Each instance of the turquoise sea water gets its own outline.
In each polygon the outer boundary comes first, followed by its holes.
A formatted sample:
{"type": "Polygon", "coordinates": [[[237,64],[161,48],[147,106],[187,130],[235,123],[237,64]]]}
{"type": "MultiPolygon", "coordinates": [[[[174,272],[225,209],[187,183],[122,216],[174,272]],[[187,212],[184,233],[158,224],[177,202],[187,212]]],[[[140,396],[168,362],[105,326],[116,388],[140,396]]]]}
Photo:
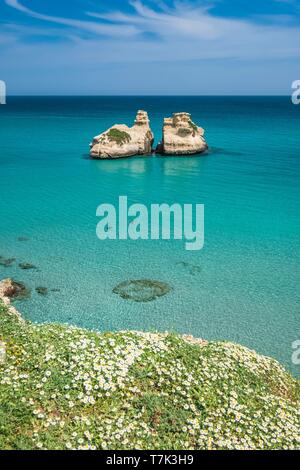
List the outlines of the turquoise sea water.
{"type": "Polygon", "coordinates": [[[299,209],[300,195],[300,107],[292,105],[289,98],[195,98],[179,97],[31,98],[8,98],[8,105],[0,107],[0,255],[36,265],[40,271],[22,271],[16,262],[11,268],[0,267],[0,278],[11,276],[24,282],[33,289],[30,300],[18,302],[18,306],[26,318],[40,322],[63,322],[101,330],[137,329],[178,331],[209,339],[224,339],[238,342],[279,360],[296,375],[300,376],[300,367],[291,364],[292,342],[300,338],[299,265],[300,243],[299,209]],[[96,236],[96,207],[102,203],[117,203],[119,195],[127,195],[130,203],[205,203],[205,248],[199,252],[185,252],[183,242],[173,241],[99,241],[96,236]],[[191,111],[194,120],[206,129],[206,137],[211,149],[208,155],[200,157],[140,157],[115,161],[92,161],[87,158],[91,138],[116,122],[131,124],[138,108],[148,110],[156,140],[160,138],[163,117],[178,111],[191,111]],[[122,281],[145,278],[169,283],[173,288],[171,293],[153,302],[140,304],[124,300],[111,292],[122,281]],[[43,298],[34,291],[37,286],[49,287],[49,294],[43,298]],[[23,243],[16,239],[24,236],[30,239],[23,243]]]}

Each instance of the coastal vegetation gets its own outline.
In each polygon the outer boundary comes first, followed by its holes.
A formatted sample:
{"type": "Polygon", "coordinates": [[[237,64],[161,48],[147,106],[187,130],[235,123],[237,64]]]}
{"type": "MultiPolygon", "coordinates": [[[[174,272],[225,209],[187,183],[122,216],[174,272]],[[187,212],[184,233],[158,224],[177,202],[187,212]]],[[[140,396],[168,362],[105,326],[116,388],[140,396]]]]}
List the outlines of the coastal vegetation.
{"type": "Polygon", "coordinates": [[[300,383],[289,376],[275,360],[261,356],[239,345],[223,342],[208,342],[171,334],[130,332],[101,333],[64,325],[47,324],[41,325],[25,321],[5,298],[0,303],[0,449],[158,449],[300,449],[300,383]]]}
{"type": "Polygon", "coordinates": [[[120,145],[122,145],[131,141],[131,137],[128,133],[124,131],[120,131],[119,129],[113,128],[111,129],[110,129],[106,135],[107,137],[110,142],[114,142],[120,145]]]}

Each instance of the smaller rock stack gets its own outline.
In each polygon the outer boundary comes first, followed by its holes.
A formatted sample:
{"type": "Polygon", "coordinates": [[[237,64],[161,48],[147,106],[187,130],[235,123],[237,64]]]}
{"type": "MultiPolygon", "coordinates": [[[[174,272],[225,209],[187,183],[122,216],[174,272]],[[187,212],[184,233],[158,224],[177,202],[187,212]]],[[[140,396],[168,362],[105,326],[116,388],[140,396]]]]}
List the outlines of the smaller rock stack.
{"type": "Polygon", "coordinates": [[[199,127],[193,122],[189,113],[180,112],[182,113],[174,113],[172,118],[165,118],[164,122],[162,142],[157,147],[156,152],[165,155],[190,155],[202,153],[208,149],[208,146],[204,138],[205,130],[199,127]]]}

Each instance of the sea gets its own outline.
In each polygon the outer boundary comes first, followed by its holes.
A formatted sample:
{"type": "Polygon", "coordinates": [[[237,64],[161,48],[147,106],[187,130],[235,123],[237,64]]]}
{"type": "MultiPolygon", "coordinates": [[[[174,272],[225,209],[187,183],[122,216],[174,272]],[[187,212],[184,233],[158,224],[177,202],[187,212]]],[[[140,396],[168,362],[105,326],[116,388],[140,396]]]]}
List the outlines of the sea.
{"type": "Polygon", "coordinates": [[[17,259],[8,266],[0,266],[0,279],[11,277],[26,284],[31,291],[31,297],[15,303],[25,318],[33,322],[59,322],[101,331],[120,330],[166,331],[192,335],[204,339],[236,342],[278,360],[295,376],[300,377],[300,367],[292,359],[296,340],[300,340],[300,218],[300,108],[292,104],[289,97],[107,97],[8,97],[7,103],[0,108],[0,259],[17,259]],[[118,208],[119,196],[127,196],[129,204],[203,204],[205,208],[205,244],[201,251],[187,251],[182,240],[98,240],[96,233],[97,222],[96,211],[100,204],[112,204],[118,208]],[[204,128],[209,150],[204,155],[171,157],[152,155],[105,161],[89,160],[89,144],[94,137],[116,123],[132,125],[138,109],[147,110],[157,144],[161,140],[163,119],[175,112],[190,112],[194,122],[204,128]],[[116,293],[116,286],[133,280],[150,280],[171,287],[165,295],[148,302],[136,302],[116,293]],[[19,266],[22,262],[34,265],[37,269],[23,270],[19,266]]]}

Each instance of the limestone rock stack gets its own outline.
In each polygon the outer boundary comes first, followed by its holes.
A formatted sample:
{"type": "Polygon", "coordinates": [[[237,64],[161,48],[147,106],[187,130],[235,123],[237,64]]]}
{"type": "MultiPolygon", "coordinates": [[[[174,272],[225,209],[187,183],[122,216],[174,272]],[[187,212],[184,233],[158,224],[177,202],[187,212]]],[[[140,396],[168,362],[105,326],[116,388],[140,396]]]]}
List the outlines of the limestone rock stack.
{"type": "Polygon", "coordinates": [[[146,155],[151,154],[154,137],[150,127],[150,124],[147,112],[143,111],[138,111],[134,124],[131,128],[123,124],[115,125],[103,133],[93,139],[93,141],[90,146],[91,147],[90,154],[92,158],[99,159],[114,159],[133,156],[136,155],[146,155]]]}
{"type": "Polygon", "coordinates": [[[180,112],[182,113],[174,113],[171,118],[165,118],[163,129],[163,138],[161,144],[158,145],[157,152],[166,155],[190,155],[203,153],[208,147],[204,137],[205,130],[199,127],[193,122],[189,113],[180,112]]]}

